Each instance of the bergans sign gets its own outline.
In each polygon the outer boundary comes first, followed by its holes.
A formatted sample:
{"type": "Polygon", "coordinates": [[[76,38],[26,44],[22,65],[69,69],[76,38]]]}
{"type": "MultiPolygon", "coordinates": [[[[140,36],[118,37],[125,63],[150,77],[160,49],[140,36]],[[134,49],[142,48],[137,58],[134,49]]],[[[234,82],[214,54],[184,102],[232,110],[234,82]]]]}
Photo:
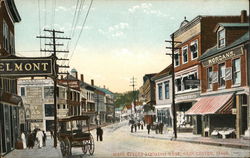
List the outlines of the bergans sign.
{"type": "Polygon", "coordinates": [[[11,55],[13,56],[4,57],[0,58],[0,76],[16,76],[20,77],[39,76],[54,76],[56,73],[56,66],[54,58],[52,56],[48,57],[34,58],[23,57],[25,58],[15,56],[11,55]]]}
{"type": "Polygon", "coordinates": [[[231,51],[220,54],[203,62],[204,67],[205,66],[208,66],[222,62],[237,56],[239,56],[243,54],[243,52],[242,48],[236,48],[238,49],[231,50],[231,51]]]}

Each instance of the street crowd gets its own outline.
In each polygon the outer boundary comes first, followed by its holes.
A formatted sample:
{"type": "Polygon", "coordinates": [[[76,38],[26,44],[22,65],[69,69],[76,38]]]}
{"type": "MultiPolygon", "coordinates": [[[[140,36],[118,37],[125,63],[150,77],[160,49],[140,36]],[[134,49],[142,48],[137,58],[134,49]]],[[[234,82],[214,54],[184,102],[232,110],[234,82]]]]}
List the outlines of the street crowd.
{"type": "MultiPolygon", "coordinates": [[[[153,124],[152,123],[148,124],[147,125],[148,134],[150,134],[150,130],[153,129],[154,129],[156,134],[163,134],[163,130],[164,124],[162,122],[153,124]]],[[[136,132],[137,132],[137,127],[138,129],[139,130],[141,129],[142,131],[145,125],[145,121],[138,121],[130,120],[129,123],[131,129],[131,133],[136,132]]]]}
{"type": "MultiPolygon", "coordinates": [[[[31,149],[29,148],[33,149],[36,145],[39,149],[45,146],[46,146],[46,141],[47,137],[46,132],[38,128],[36,128],[32,131],[29,131],[29,132],[25,134],[24,132],[21,133],[21,137],[23,145],[23,149],[27,149],[25,148],[31,149]]],[[[50,131],[51,135],[51,138],[53,138],[53,131],[50,131]]]]}

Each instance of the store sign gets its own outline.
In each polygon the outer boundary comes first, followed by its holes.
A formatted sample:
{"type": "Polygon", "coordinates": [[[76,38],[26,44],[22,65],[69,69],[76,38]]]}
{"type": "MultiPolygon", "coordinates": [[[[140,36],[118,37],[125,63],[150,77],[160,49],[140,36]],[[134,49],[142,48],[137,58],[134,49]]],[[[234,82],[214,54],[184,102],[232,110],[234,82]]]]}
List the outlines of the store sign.
{"type": "Polygon", "coordinates": [[[242,48],[238,48],[228,52],[225,52],[207,60],[203,62],[204,67],[205,66],[208,66],[222,62],[237,56],[239,56],[243,54],[243,48],[241,47],[242,48]]]}
{"type": "Polygon", "coordinates": [[[198,87],[200,84],[200,80],[193,80],[187,79],[189,80],[184,80],[184,84],[186,85],[193,86],[197,85],[198,87]]]}
{"type": "Polygon", "coordinates": [[[80,85],[79,80],[70,80],[64,79],[66,80],[58,80],[58,84],[64,85],[65,86],[69,86],[67,87],[75,89],[79,90],[80,89],[80,85]]]}
{"type": "Polygon", "coordinates": [[[0,76],[15,76],[20,77],[39,76],[53,76],[55,73],[56,75],[56,65],[54,61],[55,61],[53,57],[46,57],[38,58],[19,57],[11,55],[11,56],[0,58],[0,76]]]}

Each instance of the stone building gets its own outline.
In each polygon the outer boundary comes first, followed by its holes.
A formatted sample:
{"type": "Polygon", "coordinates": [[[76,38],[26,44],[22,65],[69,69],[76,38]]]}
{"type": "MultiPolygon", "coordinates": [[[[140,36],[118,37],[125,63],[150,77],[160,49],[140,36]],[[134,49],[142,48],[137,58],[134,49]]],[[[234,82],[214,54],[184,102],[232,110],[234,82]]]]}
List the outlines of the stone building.
{"type": "MultiPolygon", "coordinates": [[[[17,95],[17,90],[16,92],[17,84],[15,78],[7,77],[1,77],[0,73],[0,156],[4,155],[14,149],[17,139],[20,135],[20,131],[24,129],[25,118],[24,117],[24,110],[21,97],[17,95]]],[[[0,0],[0,34],[1,32],[0,41],[0,58],[15,54],[15,24],[21,21],[21,19],[17,9],[15,5],[14,0],[0,0]]]]}

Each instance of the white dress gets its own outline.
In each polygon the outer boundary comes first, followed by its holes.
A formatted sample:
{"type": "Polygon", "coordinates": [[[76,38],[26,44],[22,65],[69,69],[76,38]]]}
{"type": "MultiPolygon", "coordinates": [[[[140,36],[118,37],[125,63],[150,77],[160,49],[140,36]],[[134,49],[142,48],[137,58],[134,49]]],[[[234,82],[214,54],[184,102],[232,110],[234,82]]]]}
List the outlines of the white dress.
{"type": "Polygon", "coordinates": [[[22,131],[21,137],[23,145],[23,149],[26,149],[27,147],[26,142],[26,138],[24,133],[22,131]]]}
{"type": "Polygon", "coordinates": [[[38,139],[39,143],[39,144],[40,149],[43,145],[43,139],[44,135],[42,131],[37,131],[36,138],[38,139]]]}

